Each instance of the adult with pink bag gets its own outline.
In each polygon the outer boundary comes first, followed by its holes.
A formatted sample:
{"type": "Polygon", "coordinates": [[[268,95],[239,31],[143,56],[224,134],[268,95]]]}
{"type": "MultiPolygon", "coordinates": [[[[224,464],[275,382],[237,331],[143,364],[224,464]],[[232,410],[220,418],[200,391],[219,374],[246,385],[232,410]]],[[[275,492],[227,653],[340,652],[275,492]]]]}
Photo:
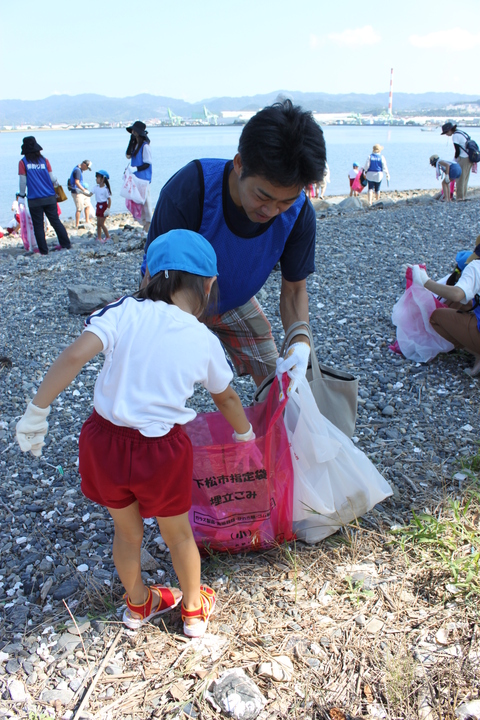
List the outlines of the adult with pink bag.
{"type": "MultiPolygon", "coordinates": [[[[41,153],[43,148],[39,145],[34,136],[28,136],[23,138],[21,150],[22,158],[19,163],[19,192],[17,196],[21,223],[22,223],[22,214],[26,208],[26,200],[28,196],[28,208],[39,253],[45,256],[49,251],[45,237],[44,214],[54,229],[58,239],[58,244],[52,249],[57,250],[70,249],[71,245],[66,229],[59,218],[55,188],[58,183],[52,171],[50,163],[41,153]]],[[[32,243],[28,245],[33,249],[32,243]]]]}
{"type": "Polygon", "coordinates": [[[126,207],[138,221],[143,225],[144,231],[148,232],[152,218],[152,210],[150,196],[150,187],[152,176],[152,164],[153,160],[147,131],[145,123],[138,120],[131,126],[126,128],[131,135],[125,156],[131,161],[124,174],[124,182],[120,194],[126,198],[126,207]]]}

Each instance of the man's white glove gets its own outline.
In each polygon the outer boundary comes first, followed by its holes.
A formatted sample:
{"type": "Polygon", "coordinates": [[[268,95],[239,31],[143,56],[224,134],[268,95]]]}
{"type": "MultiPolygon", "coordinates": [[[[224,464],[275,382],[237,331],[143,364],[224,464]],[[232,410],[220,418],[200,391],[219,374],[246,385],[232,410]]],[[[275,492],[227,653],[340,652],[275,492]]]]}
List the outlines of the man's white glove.
{"type": "MultiPolygon", "coordinates": [[[[276,362],[276,373],[282,388],[282,376],[286,371],[291,381],[288,386],[287,393],[289,395],[294,392],[300,380],[305,377],[310,356],[310,347],[307,343],[301,342],[297,342],[290,346],[287,353],[284,358],[278,358],[276,362]]],[[[282,400],[283,396],[282,390],[280,394],[282,400]]]]}
{"type": "Polygon", "coordinates": [[[412,280],[414,285],[424,286],[426,282],[430,279],[425,269],[422,268],[418,265],[411,266],[412,272],[412,280]]]}
{"type": "Polygon", "coordinates": [[[48,431],[48,423],[46,419],[51,410],[50,405],[46,408],[41,408],[30,402],[28,405],[25,413],[16,426],[16,436],[20,447],[23,452],[31,451],[33,455],[37,457],[41,456],[44,443],[44,438],[48,431]]]}
{"type": "Polygon", "coordinates": [[[235,442],[244,443],[256,439],[255,433],[253,432],[253,428],[250,423],[248,431],[242,434],[238,433],[235,430],[232,436],[235,442]]]}
{"type": "Polygon", "coordinates": [[[137,170],[137,166],[129,165],[131,166],[128,166],[130,171],[132,174],[136,172],[137,170]]]}

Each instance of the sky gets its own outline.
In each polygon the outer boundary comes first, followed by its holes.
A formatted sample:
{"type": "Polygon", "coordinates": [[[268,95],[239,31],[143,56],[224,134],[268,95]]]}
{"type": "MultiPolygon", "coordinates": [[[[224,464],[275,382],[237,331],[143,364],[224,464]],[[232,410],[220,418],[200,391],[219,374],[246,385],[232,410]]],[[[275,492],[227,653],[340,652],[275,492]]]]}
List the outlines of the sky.
{"type": "Polygon", "coordinates": [[[372,93],[389,91],[390,68],[394,67],[394,92],[458,92],[480,96],[480,74],[477,70],[480,47],[480,0],[464,0],[458,5],[448,1],[406,0],[371,3],[354,0],[314,0],[302,3],[291,0],[151,0],[112,0],[60,3],[56,0],[22,0],[21,4],[7,0],[0,0],[0,19],[3,30],[17,28],[20,42],[13,47],[10,41],[0,46],[0,99],[35,100],[58,94],[95,93],[117,98],[146,92],[193,102],[214,97],[252,95],[280,90],[337,93],[372,93]]]}

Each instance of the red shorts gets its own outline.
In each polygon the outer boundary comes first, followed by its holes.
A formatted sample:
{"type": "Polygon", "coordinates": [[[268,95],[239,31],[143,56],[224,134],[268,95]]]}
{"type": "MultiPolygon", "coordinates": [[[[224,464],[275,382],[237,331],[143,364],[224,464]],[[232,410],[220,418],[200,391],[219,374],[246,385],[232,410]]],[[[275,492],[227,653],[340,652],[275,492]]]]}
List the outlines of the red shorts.
{"type": "Polygon", "coordinates": [[[356,178],[349,178],[350,187],[352,187],[353,183],[355,179],[356,178]]]}
{"type": "Polygon", "coordinates": [[[104,202],[97,202],[96,207],[96,217],[104,217],[104,214],[108,207],[108,202],[106,201],[104,202]]]}
{"type": "Polygon", "coordinates": [[[79,440],[79,471],[82,479],[81,490],[86,497],[102,506],[118,509],[124,508],[138,501],[140,515],[145,518],[156,517],[170,517],[184,514],[190,510],[192,502],[193,452],[191,442],[181,425],[175,425],[167,435],[160,437],[145,437],[138,430],[114,425],[102,417],[95,410],[83,425],[79,440]]]}

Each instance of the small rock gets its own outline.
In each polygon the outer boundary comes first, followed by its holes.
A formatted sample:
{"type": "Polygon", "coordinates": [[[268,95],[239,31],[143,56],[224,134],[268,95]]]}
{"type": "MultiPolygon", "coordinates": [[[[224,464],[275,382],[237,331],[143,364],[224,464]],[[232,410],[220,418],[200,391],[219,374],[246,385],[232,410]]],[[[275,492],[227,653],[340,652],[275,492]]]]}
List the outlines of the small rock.
{"type": "Polygon", "coordinates": [[[82,643],[78,635],[74,635],[68,632],[62,634],[58,641],[58,649],[73,650],[82,643]]]}
{"type": "Polygon", "coordinates": [[[69,633],[74,635],[78,635],[83,633],[89,630],[90,626],[90,621],[85,617],[76,618],[76,625],[71,619],[65,624],[68,629],[69,633]]]}
{"type": "Polygon", "coordinates": [[[158,562],[146,549],[142,547],[141,552],[141,564],[142,570],[151,571],[158,569],[160,567],[158,562]]]}
{"type": "Polygon", "coordinates": [[[18,703],[27,701],[27,693],[23,684],[20,680],[12,679],[8,684],[8,688],[11,700],[18,703]]]}
{"type": "Polygon", "coordinates": [[[79,584],[77,580],[71,579],[61,584],[53,593],[53,600],[59,600],[66,599],[70,597],[78,590],[79,584]]]}
{"type": "Polygon", "coordinates": [[[382,413],[384,416],[391,417],[394,415],[394,409],[391,405],[387,405],[382,409],[382,413]]]}
{"type": "Polygon", "coordinates": [[[257,673],[261,676],[270,677],[278,682],[289,682],[292,678],[294,669],[292,662],[288,656],[277,656],[271,660],[261,663],[258,668],[257,673]]]}
{"type": "Polygon", "coordinates": [[[8,674],[15,674],[21,669],[21,665],[20,664],[16,659],[12,658],[7,663],[5,667],[6,670],[8,674]]]}
{"type": "Polygon", "coordinates": [[[101,308],[118,298],[118,293],[116,293],[110,288],[99,288],[93,285],[79,284],[74,287],[67,288],[70,303],[67,311],[72,314],[88,315],[101,308]]]}
{"type": "Polygon", "coordinates": [[[365,627],[366,623],[364,614],[360,614],[355,618],[355,622],[357,626],[361,628],[365,627]]]}
{"type": "Polygon", "coordinates": [[[436,642],[442,645],[448,645],[449,643],[449,631],[445,628],[440,628],[435,635],[435,638],[436,642]]]}
{"type": "Polygon", "coordinates": [[[108,664],[105,670],[106,674],[113,675],[119,675],[123,674],[123,668],[115,664],[108,664]]]}
{"type": "Polygon", "coordinates": [[[384,626],[384,622],[379,619],[374,617],[366,624],[366,630],[371,634],[376,634],[381,631],[384,626]]]}
{"type": "Polygon", "coordinates": [[[68,705],[71,701],[74,695],[73,691],[68,688],[63,689],[45,690],[40,694],[40,700],[45,703],[50,704],[55,704],[56,701],[58,701],[63,705],[68,705]]]}

